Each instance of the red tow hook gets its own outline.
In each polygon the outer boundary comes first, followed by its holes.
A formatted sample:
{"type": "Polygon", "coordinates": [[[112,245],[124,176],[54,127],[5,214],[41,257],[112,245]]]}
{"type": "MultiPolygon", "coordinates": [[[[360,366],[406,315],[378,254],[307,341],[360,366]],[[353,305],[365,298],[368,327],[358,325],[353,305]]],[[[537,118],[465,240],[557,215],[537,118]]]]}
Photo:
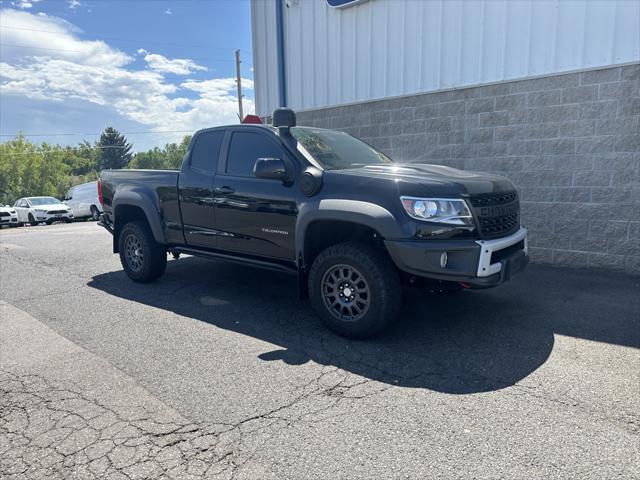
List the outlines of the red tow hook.
{"type": "Polygon", "coordinates": [[[468,289],[473,288],[467,283],[463,283],[461,282],[460,284],[463,288],[468,289]]]}

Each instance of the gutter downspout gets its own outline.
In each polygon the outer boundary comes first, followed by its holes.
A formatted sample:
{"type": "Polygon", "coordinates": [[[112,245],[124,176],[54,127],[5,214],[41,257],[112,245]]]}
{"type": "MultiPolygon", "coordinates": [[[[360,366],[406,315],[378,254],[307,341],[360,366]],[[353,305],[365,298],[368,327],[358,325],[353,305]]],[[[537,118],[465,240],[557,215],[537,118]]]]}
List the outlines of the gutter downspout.
{"type": "Polygon", "coordinates": [[[285,53],[283,15],[283,0],[275,0],[276,14],[276,26],[277,48],[278,77],[279,97],[279,107],[287,107],[286,82],[285,53]]]}

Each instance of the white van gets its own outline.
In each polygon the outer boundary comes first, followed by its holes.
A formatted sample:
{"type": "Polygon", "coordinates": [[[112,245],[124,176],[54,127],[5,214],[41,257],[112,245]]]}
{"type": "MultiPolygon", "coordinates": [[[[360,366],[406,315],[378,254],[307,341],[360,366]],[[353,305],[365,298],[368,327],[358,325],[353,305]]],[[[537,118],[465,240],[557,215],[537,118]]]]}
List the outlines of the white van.
{"type": "Polygon", "coordinates": [[[73,187],[67,192],[64,203],[71,207],[74,213],[75,218],[85,218],[89,217],[97,221],[101,212],[102,214],[102,207],[98,198],[97,181],[87,183],[78,185],[73,187]]]}

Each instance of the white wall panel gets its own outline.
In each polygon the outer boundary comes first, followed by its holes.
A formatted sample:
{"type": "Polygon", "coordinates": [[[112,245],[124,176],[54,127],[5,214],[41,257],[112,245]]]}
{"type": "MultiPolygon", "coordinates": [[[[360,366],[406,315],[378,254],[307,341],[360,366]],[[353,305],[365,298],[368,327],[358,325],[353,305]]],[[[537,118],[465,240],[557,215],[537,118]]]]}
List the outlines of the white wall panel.
{"type": "MultiPolygon", "coordinates": [[[[400,95],[416,93],[629,62],[640,61],[640,1],[636,0],[369,0],[349,8],[333,9],[323,0],[288,0],[284,10],[288,101],[291,108],[303,110],[400,95]]],[[[274,0],[252,0],[252,14],[256,108],[260,115],[269,115],[278,102],[277,62],[274,0]]]]}
{"type": "Polygon", "coordinates": [[[251,5],[252,15],[252,38],[253,60],[254,89],[256,113],[263,116],[267,112],[272,112],[278,101],[278,84],[276,38],[275,33],[275,8],[273,0],[268,1],[252,1],[251,5]]]}

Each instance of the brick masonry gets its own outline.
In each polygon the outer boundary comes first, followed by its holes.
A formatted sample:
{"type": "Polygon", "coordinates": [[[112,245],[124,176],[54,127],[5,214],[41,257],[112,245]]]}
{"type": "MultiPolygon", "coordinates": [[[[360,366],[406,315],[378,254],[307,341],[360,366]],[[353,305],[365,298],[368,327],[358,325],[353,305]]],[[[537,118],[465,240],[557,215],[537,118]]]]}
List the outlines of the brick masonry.
{"type": "Polygon", "coordinates": [[[365,140],[397,161],[442,164],[458,168],[502,174],[511,179],[520,192],[523,224],[530,230],[531,261],[558,265],[603,267],[640,273],[640,64],[409,96],[310,111],[298,112],[298,124],[343,130],[365,140]]]}

